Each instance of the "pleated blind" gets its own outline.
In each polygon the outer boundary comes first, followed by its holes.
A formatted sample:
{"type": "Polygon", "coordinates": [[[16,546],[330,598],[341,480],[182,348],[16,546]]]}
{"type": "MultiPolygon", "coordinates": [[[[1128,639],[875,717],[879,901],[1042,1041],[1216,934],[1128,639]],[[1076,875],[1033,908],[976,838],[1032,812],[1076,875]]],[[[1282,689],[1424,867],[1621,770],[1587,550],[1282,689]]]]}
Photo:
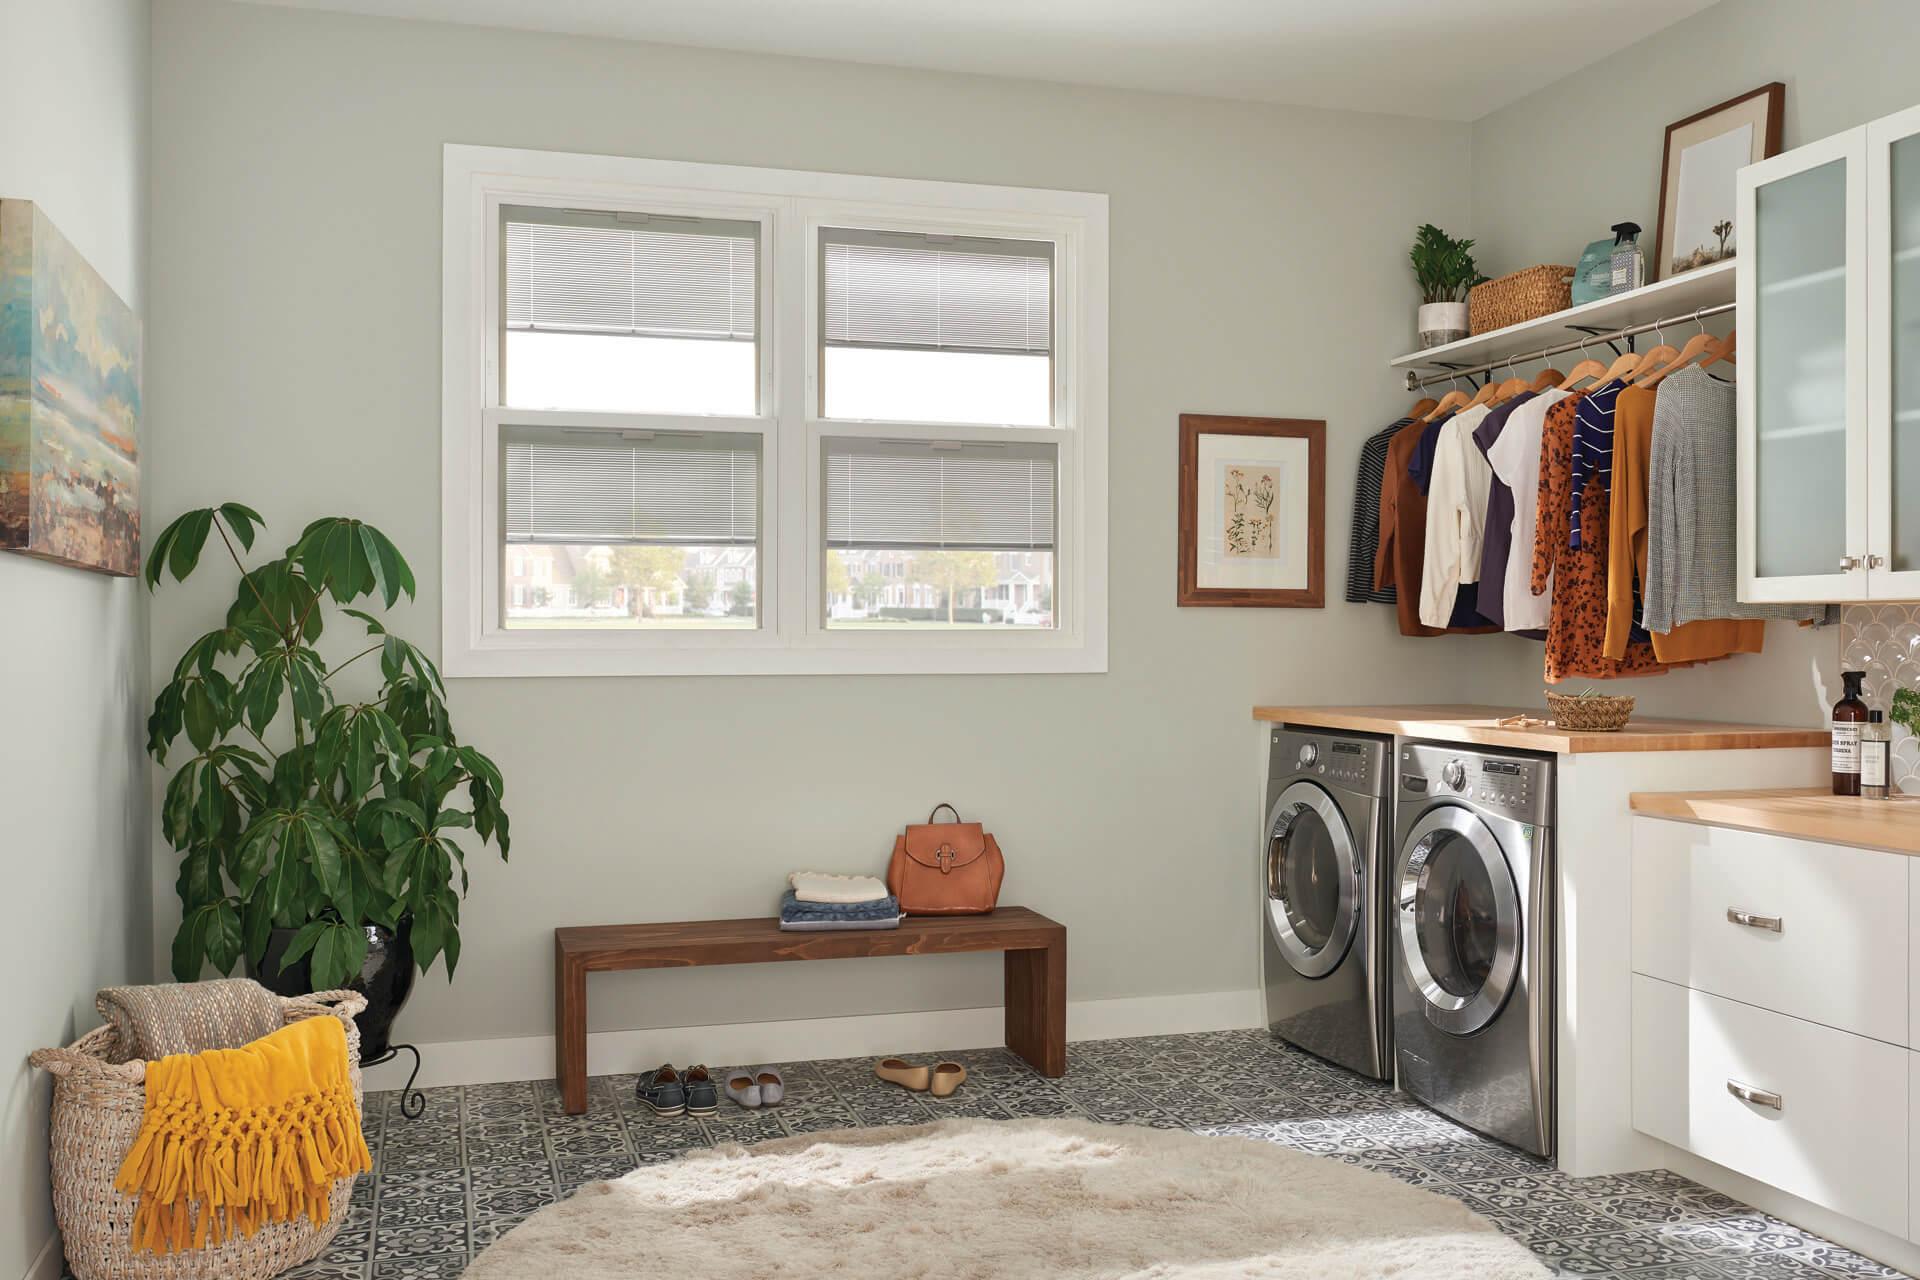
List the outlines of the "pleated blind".
{"type": "Polygon", "coordinates": [[[828,345],[1001,353],[1047,354],[1051,349],[1052,245],[1044,242],[991,240],[828,228],[821,231],[824,335],[828,345]]]}
{"type": "Polygon", "coordinates": [[[756,331],[756,279],[759,224],[752,222],[512,207],[503,210],[506,250],[505,308],[507,329],[688,338],[752,340],[756,331]]]}
{"type": "Polygon", "coordinates": [[[511,428],[505,438],[506,540],[510,543],[632,544],[703,546],[756,544],[758,537],[760,448],[758,436],[729,433],[657,433],[647,439],[628,438],[620,433],[511,428]]]}
{"type": "Polygon", "coordinates": [[[830,438],[825,443],[827,545],[852,549],[903,549],[936,548],[999,550],[1052,549],[1055,543],[1057,453],[1054,446],[1025,444],[940,446],[912,442],[830,438]]]}

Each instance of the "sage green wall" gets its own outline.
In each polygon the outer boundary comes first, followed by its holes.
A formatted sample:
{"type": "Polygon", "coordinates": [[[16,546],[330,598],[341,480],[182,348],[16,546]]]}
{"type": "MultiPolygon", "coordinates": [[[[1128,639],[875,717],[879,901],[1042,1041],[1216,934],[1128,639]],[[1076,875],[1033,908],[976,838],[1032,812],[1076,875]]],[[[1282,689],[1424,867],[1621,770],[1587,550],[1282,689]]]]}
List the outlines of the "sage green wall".
{"type": "MultiPolygon", "coordinates": [[[[31,1049],[68,1042],[97,1023],[90,1002],[97,987],[147,977],[150,951],[148,775],[140,749],[147,658],[145,593],[136,583],[0,552],[0,909],[0,971],[6,982],[0,1038],[0,1277],[21,1277],[52,1233],[46,1154],[49,1080],[26,1064],[31,1049]]],[[[0,88],[0,196],[35,200],[122,297],[139,310],[144,298],[148,9],[145,0],[0,0],[0,45],[7,57],[0,88]]],[[[142,451],[153,448],[153,432],[142,427],[142,451]]]]}
{"type": "MultiPolygon", "coordinates": [[[[1657,212],[1662,144],[1667,124],[1777,79],[1786,85],[1784,147],[1792,148],[1920,102],[1920,5],[1902,0],[1724,0],[1720,3],[1474,123],[1472,217],[1483,269],[1494,275],[1538,262],[1575,262],[1586,243],[1608,234],[1609,224],[1631,219],[1648,229],[1648,253],[1657,212]]],[[[1839,628],[1809,631],[1776,622],[1769,625],[1765,653],[1659,677],[1608,685],[1637,695],[1648,711],[1725,719],[1818,723],[1838,696],[1839,628]]],[[[1538,701],[1538,675],[1518,659],[1523,641],[1504,641],[1516,662],[1475,687],[1486,699],[1538,701]]]]}
{"type": "MultiPolygon", "coordinates": [[[[426,979],[401,1029],[423,1042],[540,1034],[551,1029],[550,929],[561,923],[766,914],[788,869],[877,870],[898,827],[943,799],[990,823],[1011,859],[1005,898],[1054,913],[1072,928],[1074,999],[1246,990],[1257,982],[1251,846],[1256,817],[1254,701],[1443,696],[1475,654],[1469,642],[1424,642],[1413,664],[1385,609],[1338,604],[1359,442],[1406,404],[1381,361],[1410,343],[1415,296],[1403,256],[1414,224],[1468,220],[1467,129],[1458,125],[186,0],[158,0],[155,25],[152,404],[168,446],[152,465],[155,517],[231,496],[259,506],[281,539],[324,512],[360,515],[390,532],[417,566],[423,593],[402,625],[433,648],[438,638],[441,145],[447,141],[1108,192],[1111,196],[1111,674],[1091,676],[461,680],[450,695],[459,728],[505,768],[516,841],[511,866],[476,859],[459,980],[426,979]],[[1185,410],[1327,418],[1331,603],[1325,611],[1176,609],[1174,599],[1176,415],[1185,410]]],[[[594,1028],[631,1028],[998,1004],[997,962],[976,957],[625,975],[596,980],[594,1028]]],[[[195,583],[157,598],[153,629],[156,674],[196,632],[218,593],[195,583]]],[[[155,847],[156,947],[174,928],[173,855],[155,847]]]]}

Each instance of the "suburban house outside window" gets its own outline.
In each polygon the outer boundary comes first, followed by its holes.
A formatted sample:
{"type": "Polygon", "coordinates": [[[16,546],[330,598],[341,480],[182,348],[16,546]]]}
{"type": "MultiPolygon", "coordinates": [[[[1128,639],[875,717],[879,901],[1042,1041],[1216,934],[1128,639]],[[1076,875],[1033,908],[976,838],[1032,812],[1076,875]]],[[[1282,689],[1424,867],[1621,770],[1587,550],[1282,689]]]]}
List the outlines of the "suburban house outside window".
{"type": "Polygon", "coordinates": [[[450,675],[1103,671],[1106,665],[1106,197],[1095,195],[449,145],[445,165],[443,504],[444,665],[450,675]]]}

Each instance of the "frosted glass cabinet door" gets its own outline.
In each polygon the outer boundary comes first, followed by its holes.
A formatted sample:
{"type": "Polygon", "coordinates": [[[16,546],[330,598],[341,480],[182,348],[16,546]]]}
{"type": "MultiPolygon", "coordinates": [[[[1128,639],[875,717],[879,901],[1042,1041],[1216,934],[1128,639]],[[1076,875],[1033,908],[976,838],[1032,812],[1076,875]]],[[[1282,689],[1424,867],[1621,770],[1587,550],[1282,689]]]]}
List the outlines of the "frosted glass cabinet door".
{"type": "Polygon", "coordinates": [[[1869,420],[1870,518],[1869,591],[1877,599],[1920,598],[1920,108],[1879,121],[1869,127],[1869,420]]]}
{"type": "Polygon", "coordinates": [[[1741,557],[1743,595],[1752,600],[1837,600],[1863,598],[1866,591],[1864,293],[1864,130],[1855,130],[1749,167],[1741,172],[1742,243],[1739,257],[1741,557]]]}

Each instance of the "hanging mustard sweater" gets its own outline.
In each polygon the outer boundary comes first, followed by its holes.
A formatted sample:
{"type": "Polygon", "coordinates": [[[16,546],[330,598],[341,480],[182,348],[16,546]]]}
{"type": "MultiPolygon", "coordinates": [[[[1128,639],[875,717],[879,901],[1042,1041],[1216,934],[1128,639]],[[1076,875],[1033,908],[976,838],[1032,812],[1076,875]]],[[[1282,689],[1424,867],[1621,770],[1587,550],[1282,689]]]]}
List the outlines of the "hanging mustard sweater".
{"type": "Polygon", "coordinates": [[[234,1233],[249,1234],[267,1224],[305,1216],[317,1224],[329,1220],[329,1194],[335,1180],[372,1169],[350,1076],[345,1030],[336,1016],[312,1016],[239,1048],[174,1055],[147,1064],[143,1124],[118,1174],[115,1187],[138,1198],[132,1246],[166,1253],[221,1243],[234,1233]]]}

